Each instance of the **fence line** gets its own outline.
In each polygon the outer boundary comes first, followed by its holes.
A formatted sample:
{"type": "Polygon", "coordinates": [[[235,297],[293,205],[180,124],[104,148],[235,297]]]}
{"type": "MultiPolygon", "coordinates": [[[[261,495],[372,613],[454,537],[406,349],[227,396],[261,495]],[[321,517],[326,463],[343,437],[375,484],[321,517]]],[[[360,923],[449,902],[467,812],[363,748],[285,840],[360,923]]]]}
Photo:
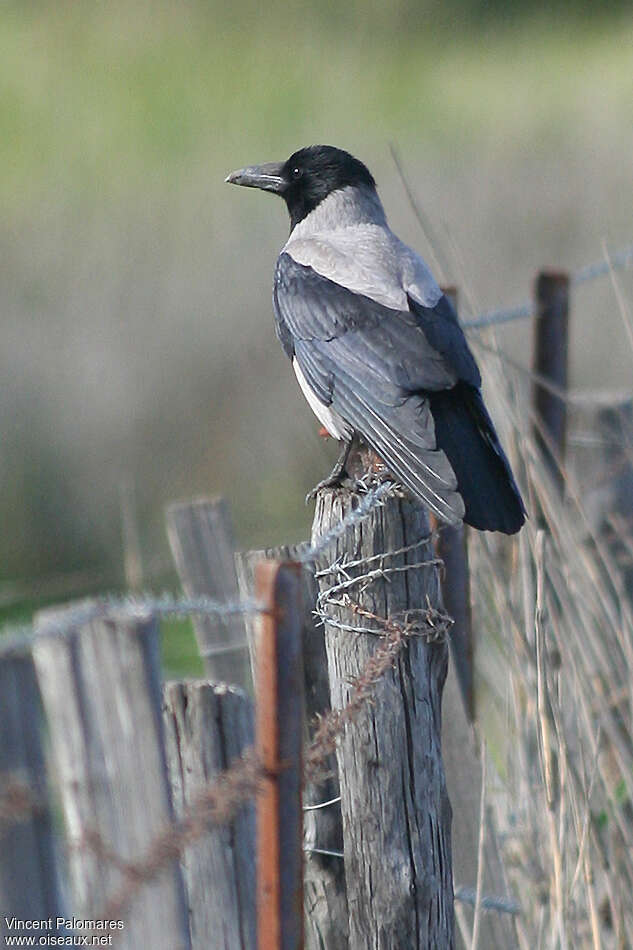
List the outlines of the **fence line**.
{"type": "MultiPolygon", "coordinates": [[[[113,851],[96,831],[86,829],[81,838],[72,842],[71,847],[88,849],[120,871],[124,878],[122,884],[107,901],[102,913],[96,915],[97,919],[118,919],[125,913],[142,887],[151,882],[175,860],[179,858],[188,846],[202,837],[212,826],[225,825],[233,819],[241,807],[254,795],[265,773],[252,748],[247,750],[228,767],[208,782],[180,820],[169,824],[158,834],[139,859],[130,862],[113,851]]],[[[382,626],[384,633],[383,642],[371,656],[358,677],[351,682],[351,696],[344,708],[331,710],[320,718],[314,736],[304,752],[304,776],[307,781],[316,782],[327,772],[327,760],[334,753],[337,741],[348,725],[354,722],[365,705],[371,701],[376,684],[391,666],[411,635],[418,634],[419,625],[402,624],[381,617],[351,602],[347,605],[353,612],[382,626]]],[[[42,808],[41,799],[24,783],[16,779],[0,797],[0,814],[5,824],[20,820],[42,808]]],[[[434,610],[429,609],[429,625],[435,629],[439,621],[447,625],[449,620],[434,610]]]]}
{"type": "MultiPolygon", "coordinates": [[[[240,614],[256,613],[261,608],[253,601],[237,601],[222,603],[207,597],[175,597],[167,592],[160,595],[127,596],[105,595],[88,605],[81,604],[64,610],[64,619],[50,619],[36,632],[31,625],[6,626],[0,644],[0,656],[23,655],[29,651],[37,638],[44,636],[67,637],[80,625],[110,612],[122,617],[134,618],[141,614],[150,614],[158,618],[197,616],[226,620],[240,614]]],[[[398,485],[389,481],[383,481],[368,490],[359,505],[340,522],[303,552],[300,559],[303,564],[314,562],[338,538],[348,529],[361,521],[389,495],[398,490],[398,485]]],[[[633,265],[633,245],[626,245],[613,256],[605,250],[605,258],[582,267],[570,276],[570,286],[579,286],[605,276],[616,270],[627,269],[633,265]]],[[[464,329],[480,329],[534,316],[534,303],[530,301],[511,308],[490,311],[461,322],[464,329]]],[[[507,358],[517,369],[524,370],[543,387],[559,398],[569,401],[579,401],[583,396],[564,391],[554,384],[507,358]]],[[[506,356],[495,350],[496,355],[506,356]]],[[[244,648],[242,643],[236,649],[244,648]]]]}
{"type": "MultiPolygon", "coordinates": [[[[381,677],[390,667],[407,640],[417,629],[417,625],[402,624],[381,617],[351,602],[347,606],[357,615],[371,619],[382,626],[384,643],[376,650],[358,677],[351,682],[352,692],[348,704],[342,709],[332,710],[320,717],[318,727],[306,750],[305,761],[306,777],[313,782],[318,776],[319,770],[334,751],[336,740],[370,699],[373,688],[381,677]]],[[[229,822],[234,815],[223,789],[240,785],[241,777],[249,775],[247,786],[255,790],[258,770],[251,767],[257,761],[250,750],[219,775],[210,781],[200,796],[199,805],[194,807],[188,817],[199,808],[204,812],[206,823],[223,824],[229,822]]],[[[27,784],[15,780],[0,797],[0,816],[3,821],[17,820],[43,805],[39,798],[29,797],[27,784]]],[[[428,622],[435,628],[438,618],[445,624],[450,623],[449,618],[430,609],[428,622]]],[[[186,828],[189,817],[183,821],[186,828]]]]}
{"type": "MultiPolygon", "coordinates": [[[[32,625],[8,626],[0,642],[0,656],[27,655],[36,641],[46,637],[63,638],[73,635],[79,627],[96,619],[110,616],[114,619],[133,619],[142,616],[152,616],[159,619],[201,616],[223,620],[236,616],[262,612],[263,608],[253,598],[223,603],[208,597],[178,597],[168,593],[158,595],[105,595],[87,604],[82,603],[64,608],[58,617],[48,615],[43,623],[35,629],[32,625]]],[[[301,563],[310,563],[320,556],[331,544],[351,527],[363,520],[375,508],[383,504],[386,497],[396,491],[397,487],[393,482],[385,481],[369,489],[358,505],[330,531],[321,537],[301,554],[301,563]]],[[[244,644],[240,643],[234,648],[243,650],[244,644]]]]}
{"type": "MultiPolygon", "coordinates": [[[[327,774],[326,765],[344,731],[372,699],[374,688],[412,636],[428,636],[429,641],[443,635],[451,619],[431,606],[398,620],[381,617],[349,600],[348,590],[369,580],[437,563],[437,559],[395,567],[384,567],[384,558],[410,552],[430,539],[426,536],[421,541],[360,560],[338,559],[317,574],[334,574],[337,583],[320,594],[316,609],[323,622],[358,634],[367,632],[381,635],[381,641],[357,677],[350,682],[351,690],[347,704],[320,717],[312,740],[305,752],[303,774],[306,781],[317,783],[327,774]],[[327,615],[323,609],[335,594],[339,599],[335,603],[374,623],[374,628],[345,626],[327,615]],[[346,568],[372,565],[366,574],[349,578],[346,568]]],[[[243,804],[255,794],[266,772],[256,754],[250,749],[207,784],[179,821],[167,823],[136,861],[126,860],[107,845],[98,833],[85,828],[82,839],[73,841],[72,847],[87,848],[117,869],[124,879],[105,905],[103,918],[117,919],[131,904],[140,890],[183,854],[186,848],[205,834],[210,826],[229,823],[243,804]]],[[[26,655],[41,638],[64,638],[74,636],[80,627],[98,620],[122,621],[141,618],[208,617],[222,622],[236,616],[267,613],[261,602],[255,599],[237,599],[224,602],[205,596],[176,597],[168,593],[156,596],[104,596],[93,602],[72,605],[57,614],[50,614],[37,626],[11,628],[9,637],[0,642],[0,658],[26,655]]],[[[365,493],[354,508],[302,552],[299,560],[302,565],[312,564],[332,546],[334,542],[401,490],[393,481],[360,484],[365,493]]],[[[42,807],[41,800],[17,777],[0,797],[0,823],[9,825],[42,807]]],[[[569,280],[574,287],[633,264],[633,246],[602,262],[597,262],[579,270],[569,280]]],[[[520,914],[518,903],[504,898],[487,897],[480,901],[470,888],[459,888],[455,898],[499,913],[520,914]]],[[[533,315],[535,307],[523,305],[507,311],[496,311],[465,322],[466,327],[488,326],[533,315]]],[[[213,649],[218,651],[244,649],[245,642],[213,649]]],[[[549,383],[556,395],[564,395],[565,390],[549,383]]],[[[335,855],[334,851],[313,848],[314,852],[335,855]]],[[[329,801],[312,808],[326,807],[329,801]]]]}
{"type": "MultiPolygon", "coordinates": [[[[606,258],[584,266],[570,275],[570,283],[572,287],[580,286],[605,276],[613,271],[624,270],[633,266],[633,245],[627,245],[613,255],[608,254],[606,258]]],[[[482,313],[474,317],[462,321],[462,327],[469,329],[481,329],[514,321],[533,317],[535,310],[533,301],[528,301],[510,308],[497,309],[482,313]]]]}
{"type": "MultiPolygon", "coordinates": [[[[485,895],[481,897],[480,904],[482,910],[491,911],[513,915],[519,915],[521,912],[521,908],[517,901],[511,899],[495,896],[485,895]]],[[[455,889],[454,896],[456,900],[469,905],[475,908],[476,902],[476,891],[472,888],[464,886],[460,886],[455,889]]]]}
{"type": "Polygon", "coordinates": [[[615,270],[627,269],[633,265],[633,244],[622,248],[614,255],[610,255],[605,249],[605,258],[601,260],[585,266],[579,269],[571,275],[570,279],[573,286],[578,286],[604,276],[615,270]]]}
{"type": "Polygon", "coordinates": [[[97,919],[118,919],[130,906],[135,896],[142,887],[153,880],[174,861],[180,858],[185,848],[205,835],[211,825],[224,825],[230,822],[245,803],[252,798],[263,775],[263,771],[252,750],[247,750],[239,759],[212,780],[201,791],[194,804],[180,821],[168,825],[154,840],[141,859],[133,862],[126,862],[111,854],[98,835],[86,837],[80,845],[94,850],[121,870],[125,878],[119,889],[107,900],[103,912],[97,915],[97,919]]]}
{"type": "MultiPolygon", "coordinates": [[[[178,597],[166,592],[159,595],[127,596],[106,595],[86,604],[71,605],[62,609],[59,617],[48,616],[39,626],[28,625],[8,626],[0,638],[0,657],[26,655],[36,642],[44,638],[66,638],[74,634],[80,626],[97,619],[130,620],[149,616],[159,619],[183,619],[190,616],[204,616],[222,620],[235,616],[263,612],[255,600],[244,600],[222,603],[207,597],[178,597]]],[[[240,643],[236,648],[243,649],[240,643]]]]}

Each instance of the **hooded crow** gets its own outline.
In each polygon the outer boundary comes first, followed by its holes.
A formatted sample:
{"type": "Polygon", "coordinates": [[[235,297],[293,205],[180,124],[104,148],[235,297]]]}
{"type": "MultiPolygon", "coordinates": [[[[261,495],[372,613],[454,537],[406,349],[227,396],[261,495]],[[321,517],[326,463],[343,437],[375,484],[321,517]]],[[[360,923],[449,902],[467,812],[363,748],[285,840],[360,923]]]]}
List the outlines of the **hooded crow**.
{"type": "Polygon", "coordinates": [[[229,174],[226,182],[269,191],[284,198],[290,215],[290,235],[276,262],[273,296],[277,335],[285,352],[292,362],[300,387],[320,422],[332,436],[347,446],[357,434],[375,451],[390,472],[441,520],[453,525],[463,520],[477,528],[513,534],[519,530],[525,519],[524,505],[481,395],[481,375],[450,302],[440,289],[425,262],[390,230],[372,175],[362,162],[337,147],[314,145],[295,152],[286,162],[251,166],[229,174]]]}

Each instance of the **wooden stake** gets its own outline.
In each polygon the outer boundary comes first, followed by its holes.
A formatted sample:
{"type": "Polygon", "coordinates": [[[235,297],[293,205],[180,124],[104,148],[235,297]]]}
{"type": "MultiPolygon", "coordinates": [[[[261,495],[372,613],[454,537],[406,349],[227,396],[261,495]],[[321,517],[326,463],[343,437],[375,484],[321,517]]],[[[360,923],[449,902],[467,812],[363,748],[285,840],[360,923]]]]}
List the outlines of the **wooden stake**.
{"type": "MultiPolygon", "coordinates": [[[[474,637],[472,626],[470,599],[470,582],[468,558],[468,527],[463,524],[455,527],[444,525],[438,535],[435,547],[437,553],[444,563],[444,571],[442,575],[442,595],[445,608],[454,621],[450,636],[450,648],[461,695],[468,722],[472,723],[475,717],[474,672],[474,637]]],[[[456,313],[458,312],[458,292],[456,287],[448,286],[443,288],[445,294],[451,301],[456,313]]],[[[432,518],[433,528],[437,526],[432,518]]]]}
{"type": "MultiPolygon", "coordinates": [[[[349,916],[349,950],[389,950],[394,947],[454,947],[450,812],[441,753],[441,697],[447,670],[448,648],[444,641],[427,644],[422,636],[412,635],[389,671],[376,684],[372,702],[365,705],[337,743],[349,916]]],[[[350,682],[360,675],[380,644],[380,625],[361,616],[332,591],[345,582],[351,603],[391,622],[413,624],[419,616],[420,632],[430,633],[428,608],[440,608],[439,572],[430,541],[428,515],[421,506],[389,496],[361,522],[333,541],[331,549],[318,560],[318,580],[327,618],[325,626],[332,708],[344,709],[351,695],[350,682]],[[367,627],[379,630],[379,635],[363,631],[367,627]]],[[[312,541],[324,535],[355,509],[361,497],[344,489],[323,489],[317,495],[312,541]]],[[[360,454],[350,457],[348,470],[354,478],[362,473],[366,459],[360,454]]]]}
{"type": "Polygon", "coordinates": [[[536,320],[535,318],[533,369],[537,377],[552,384],[553,389],[536,380],[533,387],[533,405],[538,421],[535,428],[535,438],[541,449],[545,461],[562,493],[564,486],[560,465],[564,461],[566,444],[567,408],[564,398],[568,383],[568,351],[569,275],[563,272],[540,271],[535,286],[536,320]]]}
{"type": "Polygon", "coordinates": [[[466,525],[444,527],[438,535],[435,547],[437,553],[444,563],[444,570],[442,578],[442,594],[445,609],[454,621],[450,634],[450,643],[451,653],[467,719],[471,724],[475,719],[474,666],[474,642],[471,615],[467,533],[468,529],[466,525]]]}
{"type": "MultiPolygon", "coordinates": [[[[168,767],[176,816],[180,820],[199,799],[201,791],[253,745],[253,703],[240,688],[191,679],[167,682],[162,693],[168,767]]],[[[255,903],[255,802],[248,802],[229,825],[222,827],[209,827],[203,838],[190,843],[182,855],[181,866],[185,877],[192,950],[256,950],[255,903]]]]}
{"type": "MultiPolygon", "coordinates": [[[[203,498],[170,505],[167,510],[167,531],[172,552],[183,587],[188,596],[205,596],[224,602],[238,600],[238,589],[233,557],[234,538],[229,506],[223,497],[209,499],[203,498]]],[[[243,616],[235,615],[221,621],[207,617],[197,617],[193,622],[207,677],[215,681],[238,685],[250,692],[251,682],[243,616]]]]}

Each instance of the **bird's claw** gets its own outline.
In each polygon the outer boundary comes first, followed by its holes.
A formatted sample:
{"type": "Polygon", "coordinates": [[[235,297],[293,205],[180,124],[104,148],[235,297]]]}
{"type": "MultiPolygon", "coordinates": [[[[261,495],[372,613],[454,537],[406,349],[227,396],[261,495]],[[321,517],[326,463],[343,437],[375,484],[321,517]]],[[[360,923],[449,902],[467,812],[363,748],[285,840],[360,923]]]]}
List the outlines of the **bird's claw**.
{"type": "Polygon", "coordinates": [[[311,501],[315,500],[319,491],[323,489],[330,489],[341,488],[348,477],[346,473],[344,472],[336,475],[332,474],[327,478],[317,483],[314,487],[305,497],[305,504],[308,505],[311,501]]]}
{"type": "Polygon", "coordinates": [[[338,458],[332,470],[327,478],[321,481],[306,495],[305,502],[306,506],[311,501],[315,499],[318,493],[321,489],[334,488],[338,488],[342,487],[344,481],[348,479],[348,474],[346,470],[346,466],[351,446],[351,440],[344,443],[338,458]]]}

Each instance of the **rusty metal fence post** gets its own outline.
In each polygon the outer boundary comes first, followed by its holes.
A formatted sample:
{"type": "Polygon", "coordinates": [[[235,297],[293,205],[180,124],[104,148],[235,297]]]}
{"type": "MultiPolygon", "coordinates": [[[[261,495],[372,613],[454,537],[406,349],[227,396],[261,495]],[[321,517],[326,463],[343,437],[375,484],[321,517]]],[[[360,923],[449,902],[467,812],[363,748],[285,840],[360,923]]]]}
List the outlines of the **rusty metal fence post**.
{"type": "Polygon", "coordinates": [[[303,904],[302,756],[303,724],[302,614],[300,608],[300,568],[297,564],[263,561],[256,568],[256,595],[263,608],[257,648],[257,714],[256,737],[259,758],[264,771],[257,799],[257,917],[258,950],[302,950],[304,939],[303,904]]]}

